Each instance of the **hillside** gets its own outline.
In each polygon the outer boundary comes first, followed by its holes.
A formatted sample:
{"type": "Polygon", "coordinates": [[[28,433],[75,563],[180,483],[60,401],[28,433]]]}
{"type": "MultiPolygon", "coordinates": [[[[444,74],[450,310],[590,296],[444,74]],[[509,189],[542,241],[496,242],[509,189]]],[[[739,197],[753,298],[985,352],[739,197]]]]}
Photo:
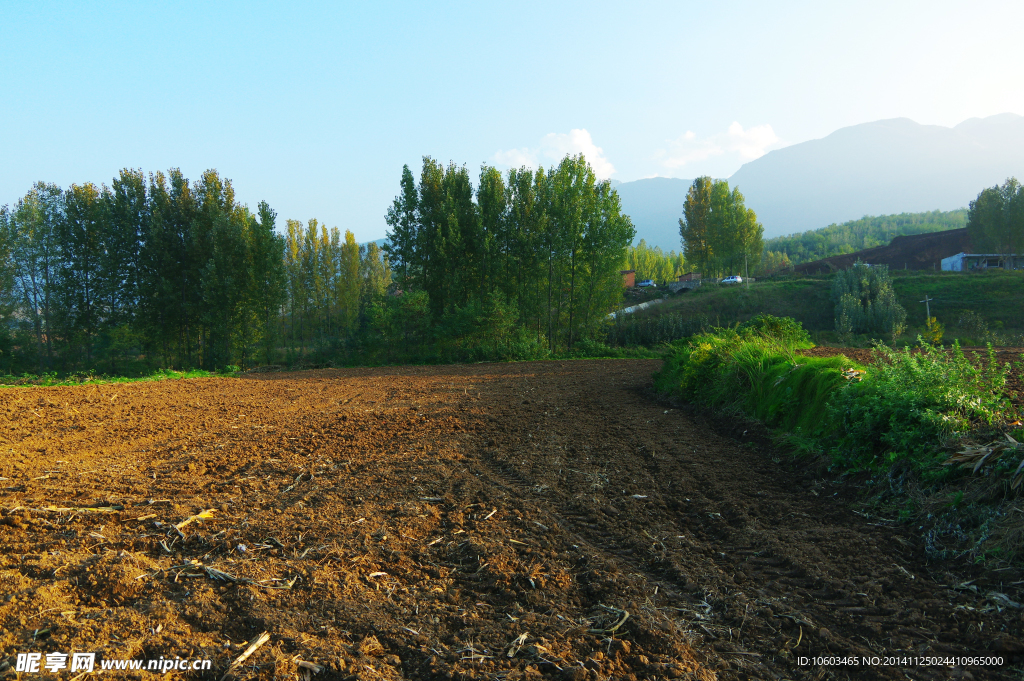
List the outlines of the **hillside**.
{"type": "Polygon", "coordinates": [[[966,227],[968,210],[960,209],[948,212],[936,211],[924,213],[906,213],[882,216],[867,216],[860,219],[791,235],[768,239],[765,243],[765,251],[785,253],[793,265],[814,261],[889,244],[894,237],[916,234],[940,232],[966,227]]]}
{"type": "MultiPolygon", "coordinates": [[[[1009,337],[1024,333],[1024,313],[1019,304],[1021,287],[1024,283],[1024,273],[995,271],[972,275],[914,270],[893,269],[892,273],[894,290],[900,303],[906,310],[909,327],[902,340],[912,343],[925,324],[925,306],[919,302],[927,295],[931,298],[931,312],[947,329],[946,342],[958,337],[975,343],[984,341],[976,324],[969,329],[957,328],[958,321],[970,311],[993,332],[1009,337]]],[[[674,296],[664,303],[636,315],[636,321],[677,314],[685,320],[705,319],[711,326],[729,326],[763,313],[794,318],[818,336],[815,342],[828,342],[834,330],[834,305],[831,299],[831,278],[826,274],[809,273],[758,281],[748,287],[707,286],[674,296]]]]}
{"type": "Polygon", "coordinates": [[[871,215],[953,209],[966,206],[983,188],[1000,183],[1010,176],[1024,176],[1024,117],[1008,113],[981,119],[970,119],[954,127],[922,125],[905,118],[877,121],[840,129],[822,139],[808,141],[771,152],[741,167],[730,179],[730,184],[738,187],[764,224],[766,237],[871,215]]]}
{"type": "Polygon", "coordinates": [[[887,265],[890,269],[923,270],[939,270],[942,259],[961,252],[968,252],[972,250],[966,228],[946,231],[894,237],[889,244],[797,265],[794,270],[801,273],[828,272],[839,269],[847,269],[858,261],[875,265],[887,265]]]}
{"type": "MultiPolygon", "coordinates": [[[[738,187],[765,227],[765,239],[858,219],[863,216],[955,210],[966,207],[983,188],[999,184],[1011,176],[1024,177],[1024,116],[1009,113],[967,120],[952,128],[920,124],[905,118],[879,121],[843,128],[825,137],[778,149],[742,166],[728,181],[738,187]]],[[[690,179],[651,178],[615,184],[625,212],[632,217],[638,237],[665,250],[679,250],[678,222],[690,179]]]]}

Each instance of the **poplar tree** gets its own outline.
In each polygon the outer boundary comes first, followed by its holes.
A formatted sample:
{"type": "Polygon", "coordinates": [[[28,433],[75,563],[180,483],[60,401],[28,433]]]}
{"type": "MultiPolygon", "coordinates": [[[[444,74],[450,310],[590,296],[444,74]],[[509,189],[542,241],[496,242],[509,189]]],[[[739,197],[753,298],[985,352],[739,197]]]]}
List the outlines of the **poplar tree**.
{"type": "Polygon", "coordinates": [[[414,177],[408,165],[404,165],[400,185],[400,192],[387,212],[386,221],[390,228],[384,248],[388,256],[399,282],[403,285],[414,276],[414,269],[417,265],[416,261],[418,230],[417,214],[418,206],[418,196],[414,177]]]}
{"type": "Polygon", "coordinates": [[[707,270],[714,253],[712,247],[713,238],[711,222],[712,218],[712,198],[713,180],[706,175],[695,179],[688,191],[684,204],[683,218],[679,220],[680,235],[686,260],[692,263],[705,275],[710,274],[707,270]]]}

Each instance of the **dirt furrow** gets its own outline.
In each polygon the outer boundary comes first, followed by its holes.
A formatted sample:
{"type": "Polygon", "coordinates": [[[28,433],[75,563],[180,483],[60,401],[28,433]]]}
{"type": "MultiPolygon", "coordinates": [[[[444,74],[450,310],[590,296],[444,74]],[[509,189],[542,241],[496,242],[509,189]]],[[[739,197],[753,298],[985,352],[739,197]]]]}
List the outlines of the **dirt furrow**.
{"type": "Polygon", "coordinates": [[[1018,667],[930,666],[908,663],[851,668],[799,662],[801,657],[991,655],[1022,663],[1020,593],[987,577],[962,590],[941,565],[928,565],[913,535],[853,515],[838,488],[746,441],[726,437],[701,418],[661,402],[649,393],[654,360],[344,370],[100,387],[21,389],[0,392],[0,549],[0,675],[11,672],[19,654],[94,651],[102,658],[199,658],[213,661],[203,678],[218,678],[254,637],[266,630],[272,638],[236,675],[245,678],[296,677],[304,660],[323,667],[318,679],[622,679],[1013,678],[1018,667]],[[175,529],[173,525],[212,508],[212,517],[175,529]]]}

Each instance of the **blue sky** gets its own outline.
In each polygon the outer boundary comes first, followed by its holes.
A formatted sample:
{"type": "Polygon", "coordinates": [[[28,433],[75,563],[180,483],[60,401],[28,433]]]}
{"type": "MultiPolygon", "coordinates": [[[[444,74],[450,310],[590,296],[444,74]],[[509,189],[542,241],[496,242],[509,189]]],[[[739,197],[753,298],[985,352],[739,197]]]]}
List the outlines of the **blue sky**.
{"type": "Polygon", "coordinates": [[[654,176],[731,175],[742,163],[774,148],[826,135],[843,126],[892,117],[950,126],[970,117],[1024,111],[1024,43],[1017,34],[1024,21],[1024,3],[861,2],[851,3],[564,2],[467,3],[61,3],[8,1],[0,5],[0,204],[13,203],[38,179],[61,184],[110,181],[121,167],[139,167],[148,172],[178,166],[192,179],[209,167],[232,179],[239,199],[253,207],[265,198],[283,219],[316,219],[354,232],[360,241],[384,236],[384,213],[396,192],[403,162],[418,170],[422,155],[468,164],[474,174],[481,163],[549,165],[566,152],[584,151],[600,174],[624,181],[654,176]]]}

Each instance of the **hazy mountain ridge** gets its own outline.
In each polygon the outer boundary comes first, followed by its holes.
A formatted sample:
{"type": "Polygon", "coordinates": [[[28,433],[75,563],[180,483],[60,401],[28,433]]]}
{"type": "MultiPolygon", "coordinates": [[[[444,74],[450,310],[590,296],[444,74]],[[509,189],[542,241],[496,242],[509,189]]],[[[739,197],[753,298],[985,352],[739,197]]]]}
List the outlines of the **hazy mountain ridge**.
{"type": "MultiPolygon", "coordinates": [[[[813,140],[776,150],[742,166],[728,181],[745,195],[747,206],[755,210],[765,229],[765,238],[806,231],[867,216],[965,208],[983,188],[1002,183],[1008,176],[1024,177],[1024,116],[1008,113],[982,118],[971,118],[951,128],[919,124],[907,118],[889,119],[842,128],[821,139],[813,140]]],[[[637,238],[667,250],[680,250],[678,224],[689,180],[654,178],[616,184],[625,211],[637,226],[637,238]]]]}

